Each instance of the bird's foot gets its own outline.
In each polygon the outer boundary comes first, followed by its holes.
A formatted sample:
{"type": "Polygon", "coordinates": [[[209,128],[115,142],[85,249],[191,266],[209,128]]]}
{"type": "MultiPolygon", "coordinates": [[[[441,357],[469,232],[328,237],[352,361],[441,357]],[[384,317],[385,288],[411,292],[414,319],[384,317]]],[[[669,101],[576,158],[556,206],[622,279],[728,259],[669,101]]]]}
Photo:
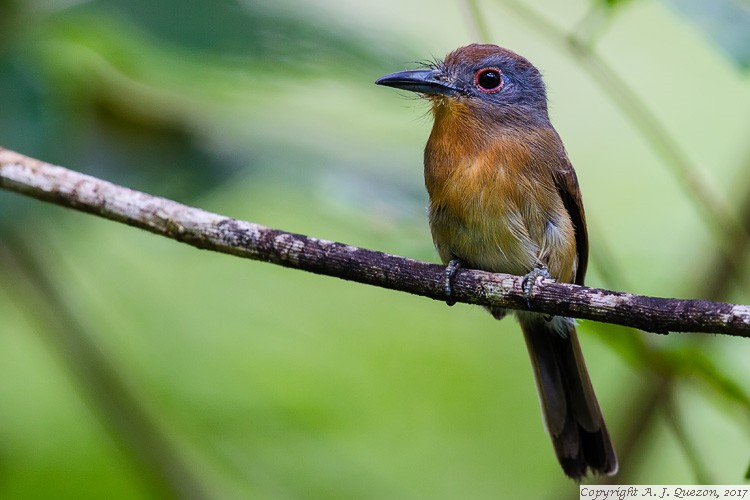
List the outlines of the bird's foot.
{"type": "Polygon", "coordinates": [[[450,260],[445,269],[444,276],[444,289],[446,296],[446,304],[449,306],[453,306],[456,302],[453,296],[453,291],[452,282],[457,272],[462,266],[462,262],[458,259],[455,258],[450,260]]]}
{"type": "Polygon", "coordinates": [[[539,265],[523,277],[522,283],[522,287],[528,310],[531,309],[531,300],[533,296],[533,288],[539,278],[546,279],[553,279],[549,273],[547,266],[543,265],[539,265]]]}

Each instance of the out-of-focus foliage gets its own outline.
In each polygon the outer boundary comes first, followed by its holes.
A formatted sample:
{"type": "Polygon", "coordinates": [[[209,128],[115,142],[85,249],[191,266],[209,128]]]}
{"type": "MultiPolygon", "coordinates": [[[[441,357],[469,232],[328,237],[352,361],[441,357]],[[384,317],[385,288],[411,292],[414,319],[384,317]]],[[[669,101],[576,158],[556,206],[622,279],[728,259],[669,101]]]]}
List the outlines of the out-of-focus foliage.
{"type": "MultiPolygon", "coordinates": [[[[218,498],[557,498],[578,493],[560,472],[542,427],[525,347],[514,321],[495,322],[479,308],[446,306],[414,297],[203,252],[112,223],[0,191],[0,498],[135,498],[183,495],[190,486],[218,498]]],[[[318,1],[4,1],[0,6],[0,145],[142,190],[270,226],[428,260],[435,259],[423,207],[421,149],[431,126],[425,103],[373,85],[375,78],[469,43],[472,21],[459,1],[372,2],[318,1]]],[[[494,41],[527,55],[546,74],[552,117],[566,144],[581,181],[595,257],[590,284],[617,286],[645,294],[701,297],[714,270],[718,246],[694,203],[636,129],[560,43],[540,37],[532,19],[493,1],[476,4],[494,41]]],[[[629,448],[627,427],[648,409],[638,397],[669,374],[676,419],[662,419],[658,410],[644,425],[645,440],[621,467],[627,481],[675,484],[696,481],[694,448],[710,481],[739,483],[748,459],[749,346],[740,339],[694,336],[660,338],[582,321],[580,329],[589,368],[618,449],[629,448]]],[[[731,208],[748,198],[750,84],[699,33],[655,0],[608,2],[607,16],[586,15],[603,2],[546,0],[523,5],[571,33],[584,17],[598,52],[647,105],[731,208]]],[[[742,284],[723,287],[734,301],[750,302],[742,284]]]]}
{"type": "Polygon", "coordinates": [[[609,8],[612,8],[619,7],[631,1],[632,0],[596,0],[596,2],[601,4],[609,8]]]}
{"type": "Polygon", "coordinates": [[[750,67],[750,3],[745,0],[670,0],[666,2],[682,13],[709,36],[738,66],[746,70],[750,67]]]}

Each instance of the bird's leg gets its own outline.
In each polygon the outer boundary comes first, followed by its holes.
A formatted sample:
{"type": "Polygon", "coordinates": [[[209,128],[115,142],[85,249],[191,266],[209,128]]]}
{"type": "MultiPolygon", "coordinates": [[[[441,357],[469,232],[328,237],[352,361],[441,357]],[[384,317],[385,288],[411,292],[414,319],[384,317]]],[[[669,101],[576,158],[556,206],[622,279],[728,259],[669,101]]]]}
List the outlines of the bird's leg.
{"type": "Polygon", "coordinates": [[[446,296],[446,304],[449,306],[453,306],[456,302],[453,296],[453,291],[452,282],[457,272],[462,266],[462,262],[456,258],[452,258],[446,266],[444,274],[444,289],[446,296]]]}
{"type": "Polygon", "coordinates": [[[522,288],[528,309],[531,309],[531,299],[533,295],[533,288],[538,278],[549,279],[553,279],[549,273],[547,266],[539,263],[535,268],[531,270],[528,274],[524,275],[522,282],[522,288]]]}

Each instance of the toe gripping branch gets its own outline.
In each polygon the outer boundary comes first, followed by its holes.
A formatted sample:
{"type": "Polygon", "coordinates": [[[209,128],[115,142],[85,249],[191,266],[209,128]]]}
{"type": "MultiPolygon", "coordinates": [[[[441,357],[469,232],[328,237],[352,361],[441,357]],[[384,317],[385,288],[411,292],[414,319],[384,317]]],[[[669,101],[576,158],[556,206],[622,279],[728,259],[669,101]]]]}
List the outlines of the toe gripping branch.
{"type": "Polygon", "coordinates": [[[444,291],[446,295],[446,303],[448,306],[452,306],[457,302],[453,296],[453,288],[452,283],[454,278],[458,271],[462,266],[462,262],[458,259],[451,259],[445,269],[444,276],[444,291]]]}
{"type": "Polygon", "coordinates": [[[547,266],[543,265],[539,265],[533,269],[523,277],[522,283],[522,287],[528,310],[531,309],[531,300],[533,296],[533,288],[539,278],[548,279],[553,279],[549,273],[547,266]]]}

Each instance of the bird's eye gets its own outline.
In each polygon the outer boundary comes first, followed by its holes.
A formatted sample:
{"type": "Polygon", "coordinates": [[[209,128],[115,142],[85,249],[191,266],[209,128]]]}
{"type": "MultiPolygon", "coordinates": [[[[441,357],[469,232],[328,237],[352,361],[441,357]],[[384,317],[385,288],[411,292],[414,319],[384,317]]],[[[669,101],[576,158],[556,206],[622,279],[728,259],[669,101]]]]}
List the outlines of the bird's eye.
{"type": "Polygon", "coordinates": [[[503,85],[503,79],[500,70],[497,68],[492,67],[488,68],[483,68],[476,72],[475,77],[475,83],[480,90],[488,93],[497,92],[503,85]]]}

